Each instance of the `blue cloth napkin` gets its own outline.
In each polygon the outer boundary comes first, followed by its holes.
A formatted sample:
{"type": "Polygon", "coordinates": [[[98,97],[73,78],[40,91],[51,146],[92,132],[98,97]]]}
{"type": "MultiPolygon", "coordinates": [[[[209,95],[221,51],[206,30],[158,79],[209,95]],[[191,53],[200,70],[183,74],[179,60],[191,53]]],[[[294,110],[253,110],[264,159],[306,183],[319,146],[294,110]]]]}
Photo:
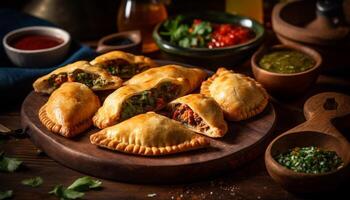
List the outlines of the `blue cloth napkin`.
{"type": "MultiPolygon", "coordinates": [[[[24,93],[29,93],[33,80],[40,76],[44,75],[50,72],[60,66],[62,66],[78,60],[86,59],[90,59],[96,55],[95,51],[88,47],[80,44],[73,40],[70,47],[70,51],[66,59],[61,63],[55,66],[48,66],[44,68],[28,68],[18,67],[14,66],[8,58],[4,50],[3,44],[1,45],[0,52],[0,92],[4,92],[8,94],[6,94],[5,98],[9,98],[9,96],[14,95],[19,92],[24,93]]],[[[54,26],[53,24],[47,21],[16,11],[8,9],[0,9],[0,41],[2,41],[3,37],[9,32],[16,29],[28,26],[54,26]]],[[[0,98],[4,95],[0,93],[0,98]]]]}

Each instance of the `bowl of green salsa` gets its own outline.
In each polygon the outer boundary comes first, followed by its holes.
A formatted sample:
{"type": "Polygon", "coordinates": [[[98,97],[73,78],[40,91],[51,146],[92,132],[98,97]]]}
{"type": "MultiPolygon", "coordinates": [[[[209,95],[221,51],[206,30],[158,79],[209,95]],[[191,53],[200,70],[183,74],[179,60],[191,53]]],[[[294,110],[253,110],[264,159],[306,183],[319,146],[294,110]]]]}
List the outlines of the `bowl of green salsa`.
{"type": "Polygon", "coordinates": [[[287,50],[278,50],[270,52],[266,54],[260,59],[259,63],[259,67],[268,71],[273,72],[287,74],[297,73],[306,71],[314,67],[316,62],[315,61],[315,60],[308,55],[299,51],[293,50],[289,50],[285,49],[287,50]]]}
{"type": "Polygon", "coordinates": [[[315,82],[318,76],[320,66],[322,62],[322,58],[318,52],[310,48],[304,46],[284,45],[278,45],[268,48],[263,48],[257,51],[253,56],[251,60],[252,70],[255,77],[270,93],[285,97],[296,96],[305,93],[315,82]]]}

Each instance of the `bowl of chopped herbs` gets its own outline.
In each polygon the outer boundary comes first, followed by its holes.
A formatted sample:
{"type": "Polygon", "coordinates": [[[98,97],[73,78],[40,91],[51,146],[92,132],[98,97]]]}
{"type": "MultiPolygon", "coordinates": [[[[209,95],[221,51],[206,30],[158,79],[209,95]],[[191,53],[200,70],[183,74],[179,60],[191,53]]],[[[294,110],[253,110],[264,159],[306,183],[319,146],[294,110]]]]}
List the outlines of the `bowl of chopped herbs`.
{"type": "Polygon", "coordinates": [[[301,132],[294,132],[282,135],[278,137],[270,144],[265,153],[265,162],[267,170],[271,177],[284,188],[289,191],[297,193],[320,193],[333,191],[345,180],[349,177],[349,144],[334,136],[323,133],[311,131],[305,131],[301,132]]]}
{"type": "Polygon", "coordinates": [[[164,53],[173,57],[182,58],[188,62],[197,63],[203,63],[210,66],[221,65],[219,64],[233,65],[250,56],[263,41],[265,31],[263,26],[259,23],[251,18],[220,12],[203,12],[201,13],[194,13],[183,15],[174,16],[157,25],[153,33],[153,37],[157,45],[164,53]]]}

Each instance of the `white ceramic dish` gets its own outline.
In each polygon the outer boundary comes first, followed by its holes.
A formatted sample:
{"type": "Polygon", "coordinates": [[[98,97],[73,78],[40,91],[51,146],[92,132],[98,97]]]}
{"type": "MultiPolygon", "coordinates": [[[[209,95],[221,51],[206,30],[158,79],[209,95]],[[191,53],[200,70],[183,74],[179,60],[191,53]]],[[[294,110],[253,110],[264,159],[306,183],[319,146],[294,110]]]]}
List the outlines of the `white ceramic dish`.
{"type": "Polygon", "coordinates": [[[14,30],[6,34],[2,41],[6,53],[14,65],[21,67],[31,67],[38,68],[47,66],[48,67],[57,64],[63,60],[67,54],[69,50],[70,42],[71,38],[68,32],[58,28],[53,27],[41,26],[31,26],[14,30]],[[18,37],[28,34],[34,34],[51,36],[62,39],[63,41],[62,43],[56,46],[50,48],[35,50],[23,50],[15,48],[10,45],[12,41],[18,37]]]}

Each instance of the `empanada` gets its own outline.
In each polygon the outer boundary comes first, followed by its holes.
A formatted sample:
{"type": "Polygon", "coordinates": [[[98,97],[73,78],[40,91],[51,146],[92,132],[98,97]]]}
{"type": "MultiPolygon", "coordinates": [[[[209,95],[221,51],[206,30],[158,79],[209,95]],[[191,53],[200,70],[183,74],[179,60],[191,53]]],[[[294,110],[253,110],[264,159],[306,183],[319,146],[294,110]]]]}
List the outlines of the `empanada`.
{"type": "Polygon", "coordinates": [[[39,118],[42,123],[52,132],[62,135],[66,137],[73,137],[87,129],[92,125],[92,117],[97,110],[100,106],[100,102],[98,97],[85,85],[80,83],[72,82],[66,82],[68,83],[63,83],[61,87],[53,92],[49,98],[48,102],[41,107],[39,111],[39,118]]]}
{"type": "Polygon", "coordinates": [[[100,67],[105,69],[112,75],[117,76],[123,79],[128,79],[135,75],[152,67],[154,67],[158,65],[149,58],[144,56],[136,56],[132,54],[120,51],[112,51],[97,57],[89,63],[91,64],[91,65],[100,67]]]}
{"type": "Polygon", "coordinates": [[[215,74],[207,80],[202,83],[201,89],[201,93],[214,98],[216,102],[220,105],[224,112],[225,118],[232,121],[237,121],[247,119],[254,116],[258,114],[264,110],[268,103],[268,95],[265,89],[257,82],[253,79],[247,76],[241,74],[235,73],[224,68],[219,68],[215,74]]]}
{"type": "Polygon", "coordinates": [[[111,127],[102,130],[90,136],[91,143],[102,147],[127,153],[149,156],[155,156],[176,153],[204,147],[210,144],[209,143],[208,139],[195,133],[181,125],[180,123],[153,112],[150,112],[138,115],[111,127]]]}
{"type": "Polygon", "coordinates": [[[124,85],[137,84],[142,84],[151,80],[156,80],[161,79],[165,77],[179,79],[179,78],[183,79],[183,83],[186,85],[185,90],[184,92],[187,94],[195,89],[200,86],[201,82],[206,78],[207,74],[204,70],[197,68],[192,68],[184,67],[177,65],[165,65],[165,66],[153,68],[145,71],[137,75],[136,75],[124,83],[124,85]]]}
{"type": "Polygon", "coordinates": [[[180,122],[192,130],[199,133],[206,135],[210,137],[222,137],[226,134],[227,130],[227,124],[224,119],[223,111],[213,98],[204,96],[203,94],[192,94],[179,98],[169,103],[168,108],[170,110],[172,119],[180,122]]]}
{"type": "Polygon", "coordinates": [[[78,61],[76,62],[57,69],[48,74],[36,80],[33,84],[34,90],[38,92],[51,94],[55,89],[59,88],[62,83],[67,82],[78,82],[82,83],[86,85],[94,91],[101,90],[115,89],[121,86],[123,80],[117,77],[112,76],[105,70],[101,68],[92,66],[86,61],[78,61]]]}
{"type": "Polygon", "coordinates": [[[94,125],[102,129],[106,127],[111,126],[119,122],[134,116],[138,114],[144,113],[150,111],[156,111],[161,109],[166,106],[166,104],[175,99],[186,94],[184,92],[184,87],[183,79],[174,79],[163,77],[163,79],[152,80],[138,85],[129,85],[123,86],[118,89],[109,95],[105,100],[102,107],[98,111],[93,118],[94,125]]]}

